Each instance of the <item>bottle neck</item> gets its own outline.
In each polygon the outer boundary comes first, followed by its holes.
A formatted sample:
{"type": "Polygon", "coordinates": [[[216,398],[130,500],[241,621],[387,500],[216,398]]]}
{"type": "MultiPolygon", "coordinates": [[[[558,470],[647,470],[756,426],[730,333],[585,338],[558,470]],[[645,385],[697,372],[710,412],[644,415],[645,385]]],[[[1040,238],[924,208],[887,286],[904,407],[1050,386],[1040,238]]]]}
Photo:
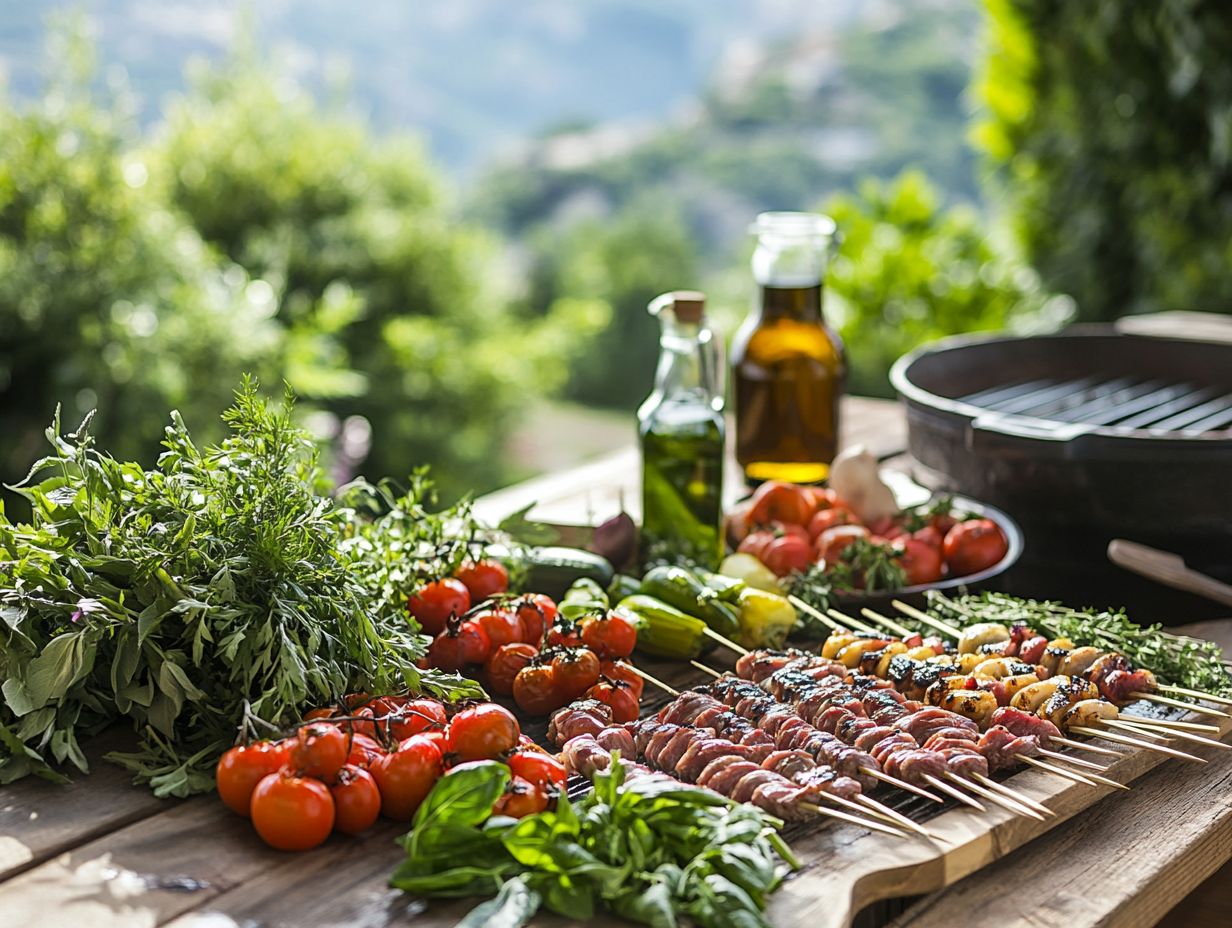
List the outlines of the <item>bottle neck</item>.
{"type": "Polygon", "coordinates": [[[721,409],[723,396],[721,350],[716,334],[707,327],[665,319],[660,341],[660,356],[651,400],[696,402],[707,405],[716,410],[721,409]]]}
{"type": "Polygon", "coordinates": [[[761,315],[763,319],[770,320],[784,319],[805,322],[823,322],[822,307],[822,285],[818,283],[810,286],[777,287],[765,285],[761,286],[761,315]]]}

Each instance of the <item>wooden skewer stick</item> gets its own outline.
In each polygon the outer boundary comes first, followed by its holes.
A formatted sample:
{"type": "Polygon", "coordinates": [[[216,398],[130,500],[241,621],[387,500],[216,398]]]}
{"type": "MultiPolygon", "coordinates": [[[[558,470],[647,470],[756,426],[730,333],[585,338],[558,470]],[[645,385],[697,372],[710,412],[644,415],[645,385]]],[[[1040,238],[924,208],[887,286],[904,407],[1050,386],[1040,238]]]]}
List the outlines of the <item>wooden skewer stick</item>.
{"type": "Polygon", "coordinates": [[[1038,801],[1033,799],[1018,791],[1012,790],[1004,784],[998,782],[983,774],[973,773],[972,777],[987,788],[999,792],[1040,813],[1049,816],[1056,816],[1055,812],[1051,810],[1038,801]]]}
{"type": "Polygon", "coordinates": [[[719,678],[723,676],[723,673],[717,670],[695,660],[690,660],[689,663],[695,668],[715,678],[719,678]]]}
{"type": "Polygon", "coordinates": [[[1038,753],[1045,756],[1070,763],[1079,767],[1101,773],[1105,772],[1108,768],[1087,760],[1047,749],[1039,748],[1038,753]]]}
{"type": "Polygon", "coordinates": [[[929,791],[883,772],[869,767],[861,767],[862,772],[876,779],[896,787],[913,793],[929,800],[940,803],[945,801],[929,791]]]}
{"type": "Polygon", "coordinates": [[[981,812],[987,812],[985,807],[975,799],[941,780],[932,774],[927,774],[923,777],[931,785],[940,791],[965,804],[981,812]]]}
{"type": "Polygon", "coordinates": [[[943,775],[952,782],[959,783],[979,796],[1015,814],[1035,819],[1041,822],[1045,821],[1045,817],[1032,809],[996,791],[987,788],[971,780],[948,771],[943,775]]]}
{"type": "Polygon", "coordinates": [[[828,608],[826,611],[829,616],[837,621],[843,626],[856,633],[876,637],[882,634],[881,630],[861,623],[852,616],[849,616],[833,608],[828,608]]]}
{"type": "Polygon", "coordinates": [[[868,796],[862,794],[857,798],[860,804],[867,807],[872,813],[897,823],[915,833],[933,840],[942,840],[940,836],[913,821],[901,813],[880,803],[868,796]]]}
{"type": "Polygon", "coordinates": [[[800,808],[810,812],[854,824],[867,829],[887,834],[899,838],[909,838],[908,834],[898,829],[861,817],[811,803],[801,803],[800,808]]]}
{"type": "Polygon", "coordinates": [[[1216,709],[1187,702],[1158,694],[1136,691],[1129,694],[1132,699],[1140,699],[1177,708],[1181,708],[1196,713],[1222,718],[1232,718],[1229,713],[1216,709]]]}
{"type": "Polygon", "coordinates": [[[1216,703],[1222,705],[1232,706],[1232,698],[1209,693],[1202,691],[1174,685],[1162,684],[1157,684],[1157,688],[1161,691],[1216,703]]]}
{"type": "Polygon", "coordinates": [[[834,620],[798,597],[790,595],[787,598],[794,607],[816,619],[834,631],[838,631],[840,627],[834,620]]]}
{"type": "Polygon", "coordinates": [[[1086,751],[1093,753],[1116,757],[1122,756],[1122,753],[1112,749],[1095,745],[1085,742],[1078,741],[1061,736],[1050,736],[1049,741],[1053,743],[1061,744],[1074,749],[1086,751]]]}
{"type": "Polygon", "coordinates": [[[714,631],[708,627],[704,627],[702,631],[707,636],[739,654],[744,655],[748,654],[749,650],[743,647],[714,631]]]}
{"type": "Polygon", "coordinates": [[[1031,765],[1077,781],[1093,785],[1103,785],[1124,791],[1129,791],[1131,787],[1098,774],[1084,771],[1081,773],[1030,757],[1019,757],[1031,765]]]}
{"type": "Polygon", "coordinates": [[[680,691],[672,687],[660,680],[630,663],[629,667],[633,672],[644,680],[658,687],[674,697],[681,696],[680,691]]]}
{"type": "Polygon", "coordinates": [[[1144,737],[1154,739],[1154,742],[1169,743],[1174,732],[1170,729],[1158,729],[1147,727],[1140,727],[1117,718],[1113,719],[1103,720],[1103,724],[1144,737]]]}
{"type": "Polygon", "coordinates": [[[901,638],[911,635],[912,631],[889,617],[876,612],[866,607],[861,609],[861,615],[873,621],[880,623],[901,638]]]}
{"type": "Polygon", "coordinates": [[[1218,734],[1220,730],[1219,726],[1201,723],[1194,723],[1168,719],[1160,719],[1124,713],[1120,715],[1120,719],[1146,727],[1209,733],[1218,734]]]}
{"type": "MultiPolygon", "coordinates": [[[[1224,750],[1232,750],[1232,745],[1221,741],[1188,732],[1182,730],[1164,729],[1161,731],[1167,731],[1170,737],[1224,750]]],[[[1143,729],[1137,723],[1123,717],[1117,720],[1125,723],[1124,728],[1140,731],[1144,734],[1150,733],[1151,729],[1143,729]]],[[[1162,729],[1155,729],[1156,732],[1162,729]]]]}
{"type": "Polygon", "coordinates": [[[1154,744],[1108,730],[1104,730],[1082,726],[1075,726],[1069,730],[1077,733],[1102,738],[1113,742],[1125,744],[1135,747],[1156,752],[1199,763],[1208,763],[1205,759],[1189,754],[1159,745],[1154,744]]]}
{"type": "Polygon", "coordinates": [[[962,634],[961,630],[939,620],[925,612],[900,600],[892,600],[892,605],[901,612],[935,629],[952,638],[959,639],[962,634]]]}

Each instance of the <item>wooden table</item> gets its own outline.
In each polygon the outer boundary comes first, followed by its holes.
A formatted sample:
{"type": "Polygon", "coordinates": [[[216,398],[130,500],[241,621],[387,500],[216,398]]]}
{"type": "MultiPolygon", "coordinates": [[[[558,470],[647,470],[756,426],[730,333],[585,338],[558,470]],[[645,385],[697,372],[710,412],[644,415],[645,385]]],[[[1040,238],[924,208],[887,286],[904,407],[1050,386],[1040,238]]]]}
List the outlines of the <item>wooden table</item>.
{"type": "MultiPolygon", "coordinates": [[[[472,903],[434,904],[427,910],[384,884],[402,853],[392,840],[406,828],[383,822],[359,839],[336,836],[315,852],[295,855],[275,852],[259,842],[247,822],[227,812],[212,795],[181,801],[160,800],[128,784],[126,773],[100,760],[118,736],[105,736],[89,748],[93,773],[62,787],[31,779],[0,788],[0,928],[174,925],[179,928],[433,925],[453,924],[472,903]]],[[[949,864],[948,882],[978,867],[986,857],[1013,852],[938,893],[923,897],[893,924],[905,926],[1150,926],[1232,856],[1232,752],[1206,752],[1212,762],[1202,767],[1171,762],[1124,773],[1137,777],[1132,792],[1106,796],[1089,809],[1020,847],[1033,834],[1021,820],[1002,816],[991,836],[949,864]]],[[[499,517],[538,499],[540,518],[579,523],[615,512],[622,498],[629,509],[636,508],[637,456],[627,451],[573,471],[503,490],[478,502],[483,515],[499,517]]],[[[811,864],[772,899],[770,914],[776,926],[826,925],[828,876],[838,865],[858,865],[865,855],[861,829],[839,825],[805,836],[795,845],[811,864]]],[[[845,406],[846,442],[865,441],[883,458],[904,447],[904,424],[894,404],[853,398],[845,406]]],[[[903,865],[900,895],[918,893],[910,862],[923,848],[903,841],[896,849],[903,865]]],[[[929,824],[955,838],[967,827],[955,813],[947,813],[929,824]]],[[[1090,800],[1074,794],[1049,803],[1066,817],[1090,800]]],[[[1198,924],[1197,902],[1179,924],[1198,924]]],[[[1211,905],[1227,904],[1226,897],[1213,893],[1211,905]]],[[[562,919],[542,917],[539,924],[564,924],[562,919]]]]}

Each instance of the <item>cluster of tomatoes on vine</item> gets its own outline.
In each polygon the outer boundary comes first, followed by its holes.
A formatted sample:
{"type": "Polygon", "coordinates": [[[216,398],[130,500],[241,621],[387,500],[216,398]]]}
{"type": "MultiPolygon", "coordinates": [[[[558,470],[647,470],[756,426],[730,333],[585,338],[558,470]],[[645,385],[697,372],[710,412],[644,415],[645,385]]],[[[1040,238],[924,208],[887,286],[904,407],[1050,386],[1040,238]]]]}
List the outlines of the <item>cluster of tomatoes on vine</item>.
{"type": "Polygon", "coordinates": [[[450,706],[426,697],[355,695],[336,709],[313,709],[293,736],[277,741],[261,741],[229,749],[220,760],[215,775],[220,798],[232,810],[249,818],[266,844],[281,850],[306,850],[320,845],[334,831],[355,835],[372,826],[380,815],[396,821],[409,821],[441,775],[466,763],[495,760],[508,764],[513,775],[505,793],[495,802],[493,813],[519,818],[546,809],[565,786],[567,775],[563,765],[523,734],[513,713],[496,704],[471,702],[450,706]]]}
{"type": "Polygon", "coordinates": [[[479,678],[493,694],[511,695],[521,710],[534,715],[546,714],[584,695],[609,705],[617,722],[637,719],[643,682],[628,660],[637,642],[636,626],[617,613],[599,613],[572,620],[561,617],[556,602],[544,594],[507,595],[508,576],[498,562],[482,561],[457,576],[429,582],[408,599],[408,609],[426,633],[435,635],[422,664],[426,666],[479,678]]]}

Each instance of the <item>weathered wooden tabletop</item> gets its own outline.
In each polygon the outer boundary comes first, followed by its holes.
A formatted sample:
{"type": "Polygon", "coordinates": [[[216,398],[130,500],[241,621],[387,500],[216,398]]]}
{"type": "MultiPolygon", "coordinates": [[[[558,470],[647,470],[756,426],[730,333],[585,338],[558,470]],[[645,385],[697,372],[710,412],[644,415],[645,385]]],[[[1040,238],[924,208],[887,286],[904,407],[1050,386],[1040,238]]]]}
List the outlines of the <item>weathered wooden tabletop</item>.
{"type": "MultiPolygon", "coordinates": [[[[384,885],[402,852],[393,840],[406,827],[383,822],[360,838],[332,837],[323,847],[305,854],[283,854],[264,847],[246,822],[226,811],[212,795],[184,801],[159,800],[128,784],[126,774],[99,759],[111,747],[106,738],[90,747],[93,773],[63,787],[29,779],[0,789],[0,928],[174,925],[216,927],[451,925],[473,903],[435,904],[427,908],[384,885]]],[[[792,840],[808,865],[771,900],[770,917],[777,926],[834,924],[833,910],[847,904],[833,895],[842,868],[872,869],[869,858],[887,854],[894,868],[877,873],[877,895],[917,895],[933,881],[954,886],[922,897],[894,923],[898,926],[1150,926],[1232,856],[1232,753],[1205,750],[1203,766],[1133,756],[1120,763],[1118,778],[1134,780],[1132,792],[1061,788],[1029,773],[1015,776],[1015,785],[1049,801],[1062,822],[1046,831],[994,809],[991,830],[973,828],[970,813],[948,812],[928,823],[957,849],[941,857],[925,842],[878,842],[855,826],[828,826],[792,840]]],[[[540,519],[584,523],[636,505],[637,457],[631,452],[491,495],[479,507],[486,516],[501,516],[538,499],[540,519]]],[[[893,404],[854,399],[845,408],[846,442],[863,441],[884,457],[903,449],[903,419],[893,404]]],[[[541,924],[563,924],[563,919],[542,917],[541,924]]]]}

